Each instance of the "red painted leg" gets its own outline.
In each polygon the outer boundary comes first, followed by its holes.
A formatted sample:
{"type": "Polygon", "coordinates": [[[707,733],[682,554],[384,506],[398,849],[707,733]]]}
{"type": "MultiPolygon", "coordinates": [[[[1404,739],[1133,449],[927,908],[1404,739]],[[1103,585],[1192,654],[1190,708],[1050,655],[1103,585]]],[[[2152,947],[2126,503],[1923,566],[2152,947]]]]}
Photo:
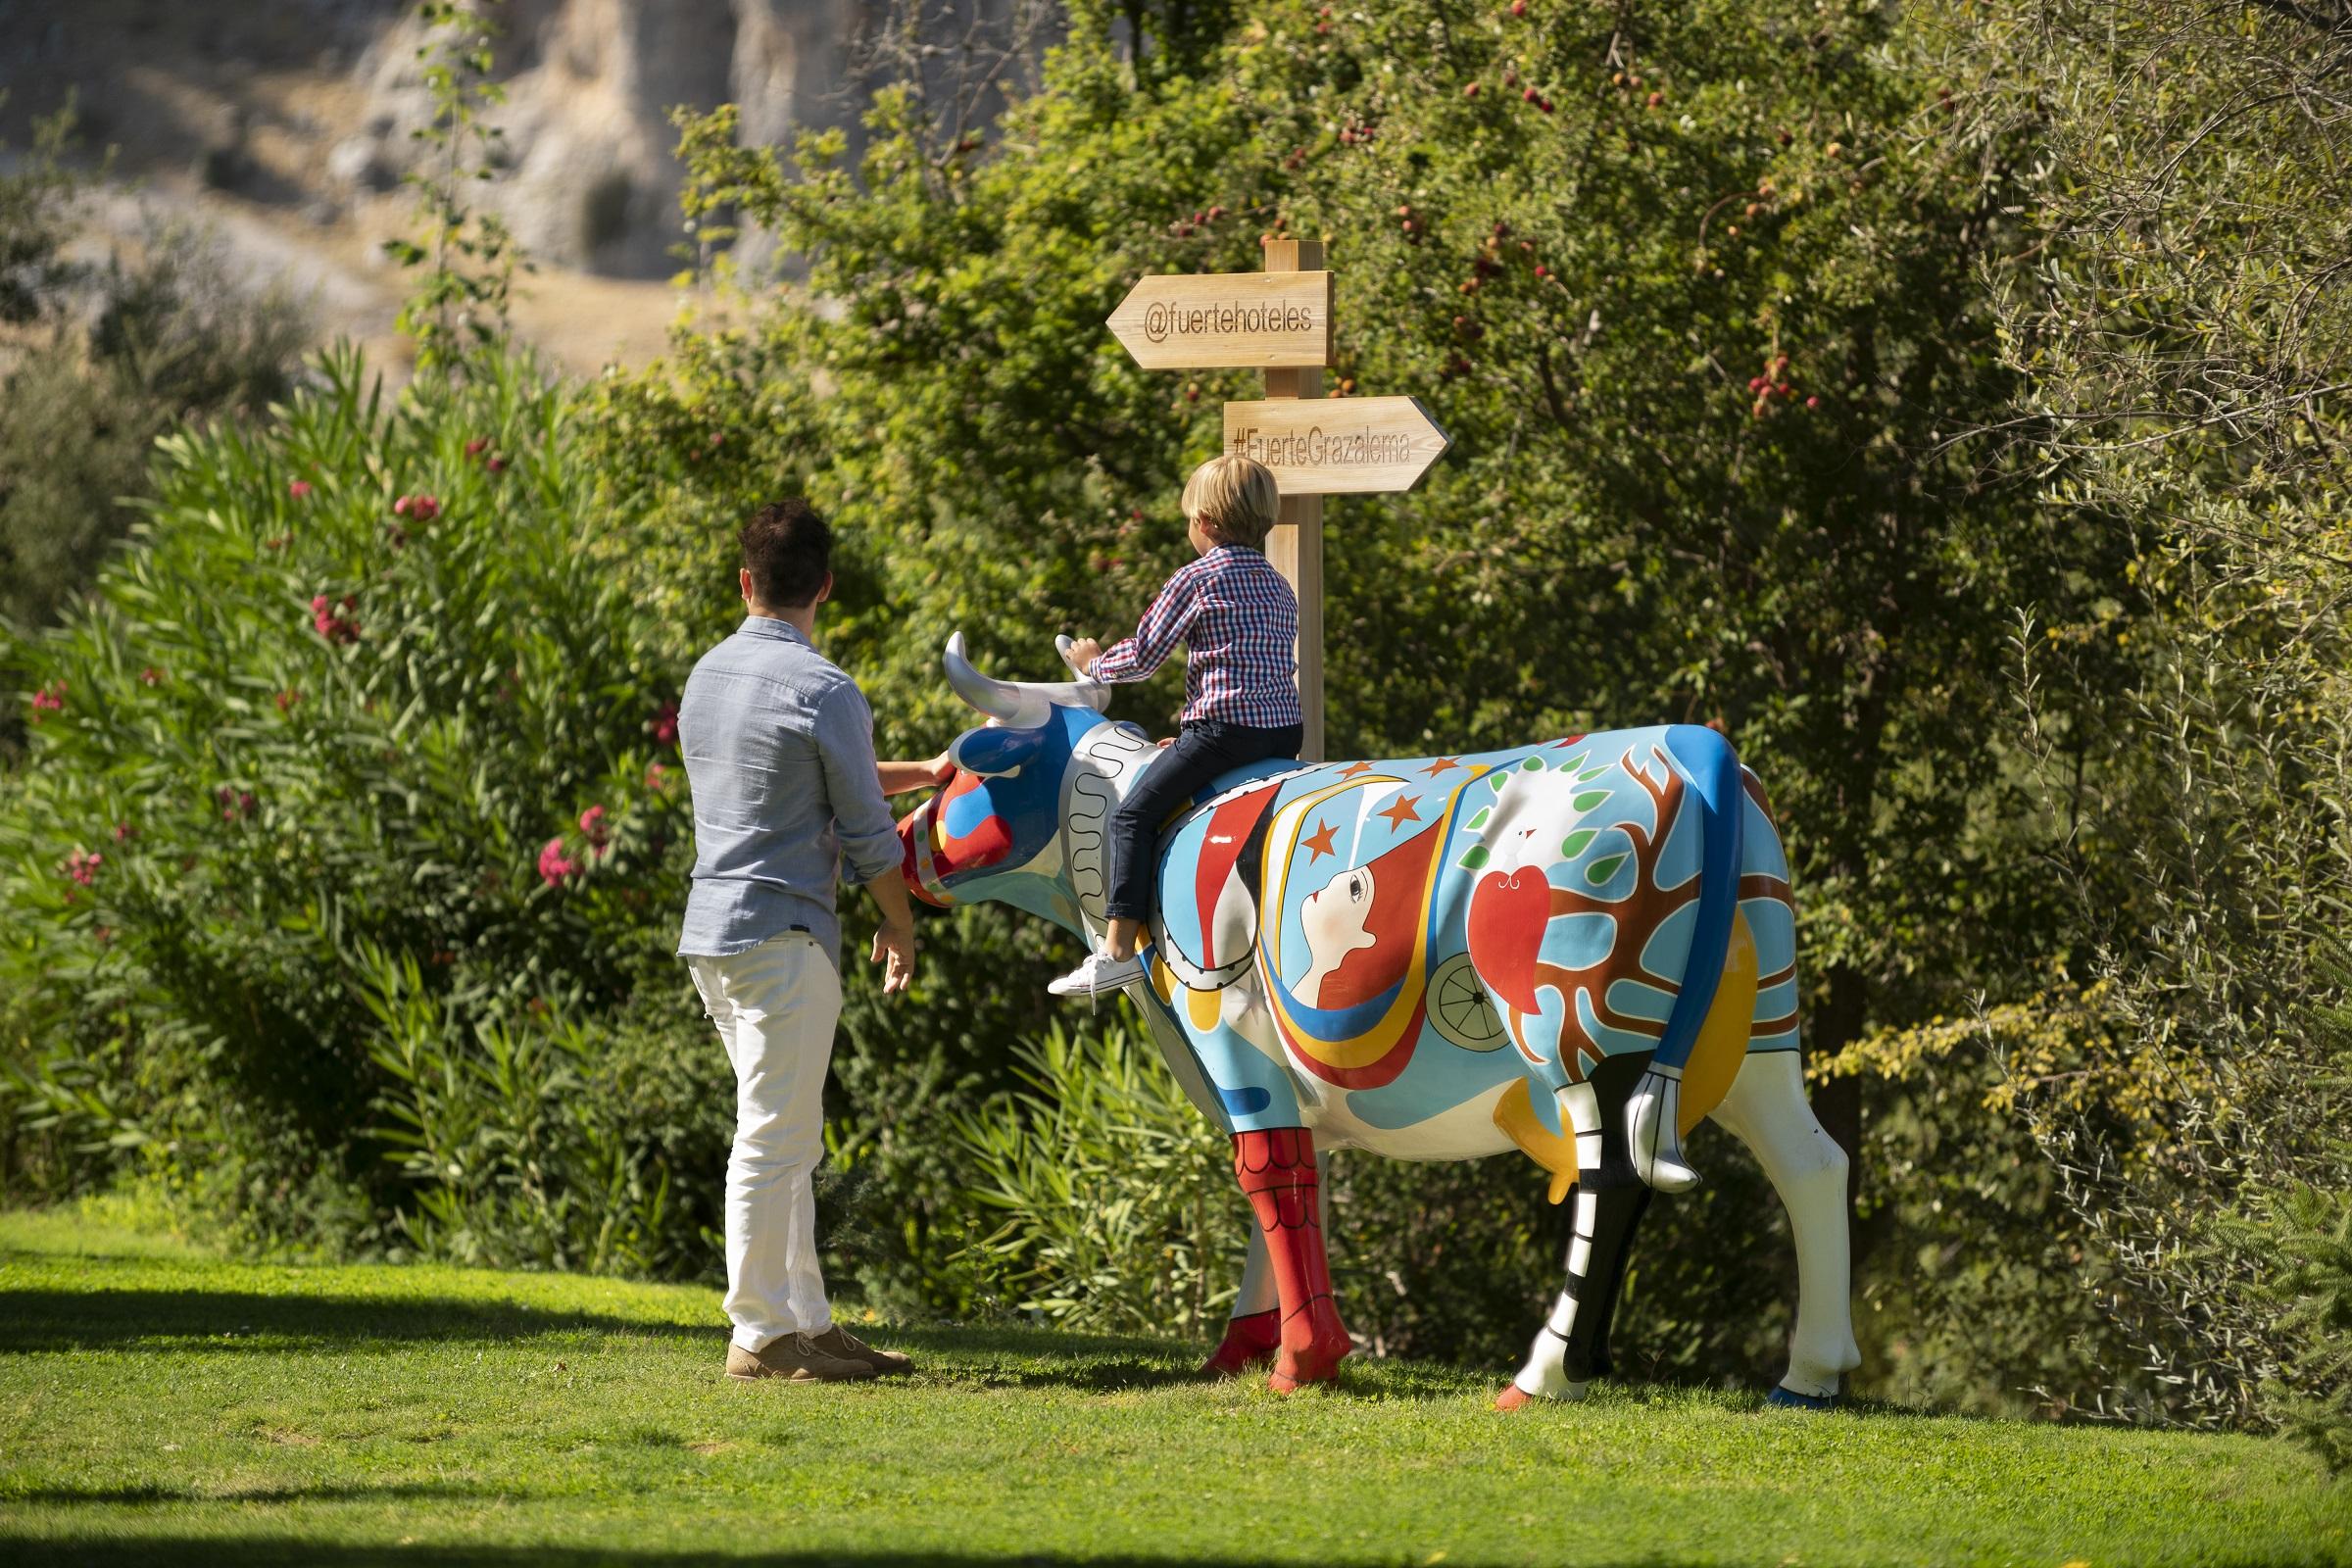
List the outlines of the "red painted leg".
{"type": "Polygon", "coordinates": [[[1351,1346],[1335,1309],[1318,1208],[1319,1179],[1311,1139],[1302,1127],[1240,1133],[1235,1138],[1235,1171],[1268,1244],[1280,1303],[1280,1342],[1268,1386],[1287,1393],[1306,1384],[1331,1381],[1351,1346]]]}
{"type": "Polygon", "coordinates": [[[1202,1366],[1201,1373],[1220,1378],[1238,1377],[1251,1366],[1273,1359],[1281,1345],[1281,1314],[1278,1308],[1230,1318],[1223,1341],[1202,1366]]]}

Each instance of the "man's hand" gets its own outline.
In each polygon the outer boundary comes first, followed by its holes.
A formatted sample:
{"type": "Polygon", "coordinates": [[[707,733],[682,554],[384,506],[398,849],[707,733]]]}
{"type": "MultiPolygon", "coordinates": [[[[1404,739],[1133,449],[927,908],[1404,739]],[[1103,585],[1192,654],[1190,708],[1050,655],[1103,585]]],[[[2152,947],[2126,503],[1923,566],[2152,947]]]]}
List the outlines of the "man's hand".
{"type": "Polygon", "coordinates": [[[1102,651],[1099,641],[1090,637],[1081,637],[1073,640],[1067,652],[1067,660],[1075,671],[1084,675],[1095,661],[1101,657],[1102,651]]]}
{"type": "Polygon", "coordinates": [[[915,942],[911,922],[886,922],[876,930],[870,961],[886,964],[882,990],[886,996],[904,992],[910,982],[915,966],[915,942]]]}
{"type": "Polygon", "coordinates": [[[953,775],[956,767],[947,752],[933,758],[917,761],[907,760],[886,760],[875,763],[883,795],[892,796],[945,784],[953,775]]]}

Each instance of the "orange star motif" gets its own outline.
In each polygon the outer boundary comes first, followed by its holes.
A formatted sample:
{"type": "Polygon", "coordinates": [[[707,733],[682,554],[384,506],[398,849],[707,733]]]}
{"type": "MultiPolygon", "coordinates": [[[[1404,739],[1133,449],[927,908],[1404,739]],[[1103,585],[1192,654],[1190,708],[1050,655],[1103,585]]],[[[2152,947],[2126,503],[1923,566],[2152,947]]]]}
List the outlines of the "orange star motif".
{"type": "Polygon", "coordinates": [[[1456,759],[1448,758],[1441,758],[1432,761],[1423,771],[1425,776],[1434,776],[1461,765],[1456,759]]]}
{"type": "Polygon", "coordinates": [[[1399,830],[1408,823],[1419,822],[1416,808],[1418,796],[1400,796],[1392,806],[1381,811],[1374,813],[1390,820],[1394,826],[1399,830]]]}
{"type": "Polygon", "coordinates": [[[1310,853],[1310,863],[1334,852],[1334,828],[1327,822],[1318,821],[1315,833],[1301,842],[1310,853]]]}
{"type": "Polygon", "coordinates": [[[1372,764],[1364,761],[1357,761],[1343,769],[1339,776],[1343,778],[1350,778],[1372,771],[1372,764]]]}

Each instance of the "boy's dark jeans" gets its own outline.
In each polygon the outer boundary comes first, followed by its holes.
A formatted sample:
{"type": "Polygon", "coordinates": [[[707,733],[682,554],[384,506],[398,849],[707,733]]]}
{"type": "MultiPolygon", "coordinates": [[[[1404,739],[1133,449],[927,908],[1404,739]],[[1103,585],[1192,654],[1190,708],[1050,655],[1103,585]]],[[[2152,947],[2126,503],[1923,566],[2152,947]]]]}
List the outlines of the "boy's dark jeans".
{"type": "Polygon", "coordinates": [[[1303,738],[1301,725],[1256,728],[1202,718],[1185,724],[1176,740],[1143,770],[1142,777],[1114,814],[1110,834],[1111,883],[1105,910],[1110,917],[1147,921],[1152,908],[1156,834],[1167,817],[1217,776],[1248,763],[1273,759],[1297,759],[1303,738]]]}

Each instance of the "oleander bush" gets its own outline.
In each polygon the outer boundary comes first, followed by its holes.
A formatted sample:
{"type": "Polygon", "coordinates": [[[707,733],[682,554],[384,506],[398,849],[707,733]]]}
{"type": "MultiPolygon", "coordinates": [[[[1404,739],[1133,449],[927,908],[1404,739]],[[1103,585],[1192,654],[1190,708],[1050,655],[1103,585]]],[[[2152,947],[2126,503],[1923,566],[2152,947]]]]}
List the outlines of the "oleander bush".
{"type": "MultiPolygon", "coordinates": [[[[378,1015],[386,964],[417,977],[416,993],[528,1038],[541,1014],[578,1029],[658,997],[683,1009],[684,980],[666,951],[689,851],[673,739],[681,667],[652,652],[635,606],[582,545],[598,524],[571,449],[573,394],[522,356],[486,357],[468,379],[387,394],[351,351],[333,352],[267,426],[181,430],[160,443],[147,517],[61,628],[6,647],[32,743],[0,814],[0,873],[11,917],[0,939],[10,1043],[9,1136],[50,1181],[74,1179],[67,1151],[138,1150],[265,1238],[388,1244],[404,1172],[387,1155],[385,1096],[402,1082],[378,1015]]],[[[563,1036],[537,1046],[552,1062],[566,1049],[563,1036]]]]}

